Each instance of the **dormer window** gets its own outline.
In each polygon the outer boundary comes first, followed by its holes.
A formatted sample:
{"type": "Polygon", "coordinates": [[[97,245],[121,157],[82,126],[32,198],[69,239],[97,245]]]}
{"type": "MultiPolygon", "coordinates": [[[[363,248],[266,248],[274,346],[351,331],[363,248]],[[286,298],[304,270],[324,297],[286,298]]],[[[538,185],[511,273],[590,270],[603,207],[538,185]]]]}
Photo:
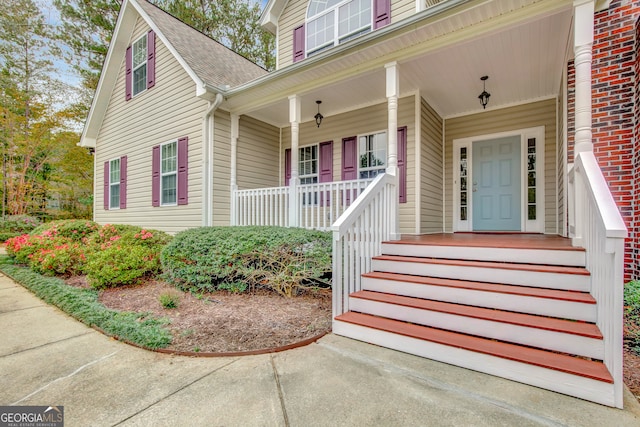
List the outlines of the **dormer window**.
{"type": "Polygon", "coordinates": [[[308,57],[329,47],[337,45],[365,33],[371,31],[373,14],[372,9],[372,0],[311,0],[307,11],[306,32],[306,52],[308,57]]]}

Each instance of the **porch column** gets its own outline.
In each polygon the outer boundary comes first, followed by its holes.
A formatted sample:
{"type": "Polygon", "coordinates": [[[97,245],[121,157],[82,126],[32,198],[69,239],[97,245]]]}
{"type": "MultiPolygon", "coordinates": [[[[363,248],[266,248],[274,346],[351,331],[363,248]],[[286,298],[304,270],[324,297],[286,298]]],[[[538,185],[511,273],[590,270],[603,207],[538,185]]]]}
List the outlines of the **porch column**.
{"type": "Polygon", "coordinates": [[[574,34],[575,98],[575,142],[574,155],[577,156],[579,152],[593,151],[592,134],[592,95],[591,91],[592,79],[592,48],[594,36],[594,0],[574,0],[574,34]]]}
{"type": "Polygon", "coordinates": [[[238,189],[237,182],[237,147],[239,132],[239,115],[235,114],[231,114],[231,127],[230,168],[230,181],[231,203],[231,217],[232,225],[237,225],[237,208],[235,191],[238,189]]]}
{"type": "Polygon", "coordinates": [[[385,65],[386,73],[386,94],[388,105],[388,130],[387,134],[388,144],[388,155],[386,173],[394,177],[395,185],[390,195],[391,201],[389,208],[389,212],[390,240],[399,240],[400,236],[398,216],[398,211],[399,205],[398,196],[399,186],[397,134],[398,130],[398,107],[399,85],[399,75],[397,62],[393,62],[385,65]]]}
{"type": "Polygon", "coordinates": [[[299,148],[299,125],[301,118],[301,101],[299,95],[291,95],[289,99],[290,120],[291,130],[291,174],[289,184],[289,227],[298,227],[298,217],[299,207],[297,195],[298,178],[299,148]]]}

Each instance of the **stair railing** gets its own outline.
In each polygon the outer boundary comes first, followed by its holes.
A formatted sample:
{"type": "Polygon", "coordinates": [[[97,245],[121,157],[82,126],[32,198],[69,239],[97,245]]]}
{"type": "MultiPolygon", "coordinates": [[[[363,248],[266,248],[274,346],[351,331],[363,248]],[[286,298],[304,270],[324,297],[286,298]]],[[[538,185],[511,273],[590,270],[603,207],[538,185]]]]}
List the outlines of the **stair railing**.
{"type": "Polygon", "coordinates": [[[614,380],[614,405],[622,409],[623,391],[623,299],[624,275],[624,240],[627,236],[627,229],[593,153],[589,151],[579,153],[569,174],[569,232],[575,246],[583,247],[586,251],[586,266],[591,276],[591,294],[597,302],[597,325],[603,335],[605,348],[603,361],[614,380]]]}
{"type": "Polygon", "coordinates": [[[349,294],[361,290],[361,275],[371,270],[371,257],[381,254],[382,242],[390,239],[395,229],[397,196],[396,176],[385,173],[377,176],[373,181],[337,220],[331,227],[333,234],[333,290],[333,318],[339,315],[349,311],[349,294]]]}

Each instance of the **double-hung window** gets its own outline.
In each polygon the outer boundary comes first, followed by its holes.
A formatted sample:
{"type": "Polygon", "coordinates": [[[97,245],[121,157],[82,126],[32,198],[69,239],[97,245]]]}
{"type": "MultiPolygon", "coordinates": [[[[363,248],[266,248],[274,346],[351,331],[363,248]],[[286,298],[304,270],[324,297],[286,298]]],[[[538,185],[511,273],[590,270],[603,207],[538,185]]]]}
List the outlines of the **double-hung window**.
{"type": "Polygon", "coordinates": [[[387,135],[385,131],[373,134],[365,135],[359,137],[359,163],[358,167],[360,179],[373,178],[379,174],[385,172],[387,153],[387,135]]]}
{"type": "Polygon", "coordinates": [[[120,158],[109,161],[109,209],[120,209],[120,197],[121,175],[121,159],[120,158]]]}
{"type": "Polygon", "coordinates": [[[306,25],[306,51],[308,56],[321,51],[326,48],[339,44],[370,31],[372,27],[372,0],[312,0],[309,4],[306,25]]]}
{"type": "Polygon", "coordinates": [[[161,205],[177,205],[177,140],[161,145],[161,168],[160,172],[161,178],[161,205]]]}
{"type": "Polygon", "coordinates": [[[147,89],[147,35],[145,34],[133,43],[132,48],[132,63],[133,85],[133,97],[147,89]]]}
{"type": "Polygon", "coordinates": [[[318,145],[310,145],[312,146],[301,147],[299,150],[299,172],[300,184],[309,184],[318,183],[318,145]]]}

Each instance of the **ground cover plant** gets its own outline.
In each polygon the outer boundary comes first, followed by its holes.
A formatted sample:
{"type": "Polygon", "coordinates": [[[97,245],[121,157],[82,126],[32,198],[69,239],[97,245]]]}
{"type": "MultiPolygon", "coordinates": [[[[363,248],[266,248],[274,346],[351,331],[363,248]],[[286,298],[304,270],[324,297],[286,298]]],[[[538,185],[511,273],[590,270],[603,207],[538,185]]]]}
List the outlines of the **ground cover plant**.
{"type": "Polygon", "coordinates": [[[94,290],[77,288],[67,285],[63,280],[53,277],[45,277],[27,268],[11,264],[7,256],[3,254],[0,258],[0,270],[30,290],[42,300],[58,307],[80,321],[90,326],[96,326],[109,335],[131,342],[146,348],[154,349],[166,347],[171,343],[171,334],[166,327],[167,320],[144,313],[110,310],[98,301],[98,292],[94,290]]]}
{"type": "Polygon", "coordinates": [[[169,282],[182,289],[197,292],[210,292],[218,290],[226,290],[237,293],[267,289],[283,296],[291,297],[312,289],[329,288],[331,277],[331,234],[324,232],[294,228],[270,227],[205,227],[182,231],[162,250],[161,259],[164,275],[169,282]]]}
{"type": "Polygon", "coordinates": [[[626,284],[624,288],[625,316],[625,343],[633,352],[640,356],[640,281],[633,281],[626,284]]]}

